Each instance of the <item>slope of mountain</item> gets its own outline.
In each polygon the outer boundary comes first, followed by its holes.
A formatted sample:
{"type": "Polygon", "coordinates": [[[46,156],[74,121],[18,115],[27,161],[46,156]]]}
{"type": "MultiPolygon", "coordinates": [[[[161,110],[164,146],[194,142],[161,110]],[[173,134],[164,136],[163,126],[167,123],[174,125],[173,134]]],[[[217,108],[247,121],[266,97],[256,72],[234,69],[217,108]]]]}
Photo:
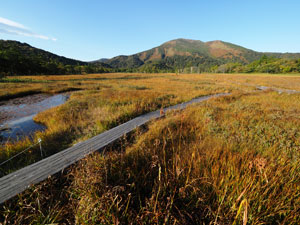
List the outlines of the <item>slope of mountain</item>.
{"type": "Polygon", "coordinates": [[[60,56],[54,54],[31,46],[25,43],[21,43],[16,41],[8,41],[0,40],[0,77],[4,75],[28,75],[51,74],[78,74],[91,73],[114,72],[132,72],[136,71],[143,72],[240,72],[269,72],[273,73],[292,72],[300,72],[300,59],[300,53],[268,53],[258,52],[236,45],[230,43],[217,40],[217,41],[204,42],[196,40],[182,39],[176,39],[165,43],[152,49],[128,56],[121,55],[110,59],[102,59],[90,62],[84,62],[60,56]],[[268,57],[261,60],[264,56],[268,57]]]}
{"type": "MultiPolygon", "coordinates": [[[[8,75],[12,75],[16,74],[21,75],[48,74],[62,74],[77,73],[81,73],[85,70],[91,71],[97,67],[89,64],[89,63],[60,56],[54,54],[31,46],[25,43],[21,43],[16,41],[12,41],[0,40],[0,73],[8,75]]],[[[106,68],[111,67],[106,64],[100,62],[96,64],[98,69],[101,67],[106,68]]]]}
{"type": "Polygon", "coordinates": [[[128,56],[117,56],[107,61],[108,64],[116,68],[135,68],[142,65],[160,61],[168,66],[184,67],[188,63],[194,66],[198,66],[200,64],[214,64],[218,65],[230,60],[234,60],[242,62],[249,62],[259,58],[261,54],[255,52],[244,48],[220,41],[204,42],[195,40],[181,39],[177,39],[165,43],[152,49],[128,56]]]}
{"type": "Polygon", "coordinates": [[[90,63],[100,63],[98,62],[102,63],[105,63],[110,59],[108,58],[103,58],[96,60],[88,62],[90,63]]]}
{"type": "Polygon", "coordinates": [[[259,59],[264,55],[271,56],[277,58],[300,58],[300,54],[296,53],[295,54],[287,53],[267,53],[257,52],[237,45],[217,40],[218,41],[203,42],[198,40],[180,39],[169,41],[157,47],[133,55],[125,56],[118,56],[108,60],[105,62],[114,68],[142,68],[151,67],[159,65],[160,68],[183,68],[189,66],[206,67],[210,67],[214,65],[220,65],[231,62],[236,62],[244,64],[247,64],[259,59]]]}

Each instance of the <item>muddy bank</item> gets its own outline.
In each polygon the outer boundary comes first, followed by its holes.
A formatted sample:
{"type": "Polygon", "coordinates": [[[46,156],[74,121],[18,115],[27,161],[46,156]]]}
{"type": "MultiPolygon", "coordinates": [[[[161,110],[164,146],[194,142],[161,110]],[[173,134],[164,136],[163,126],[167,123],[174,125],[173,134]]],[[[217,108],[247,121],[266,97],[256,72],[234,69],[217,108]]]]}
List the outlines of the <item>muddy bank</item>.
{"type": "Polygon", "coordinates": [[[64,103],[69,98],[69,94],[48,95],[46,94],[38,94],[19,98],[12,99],[7,101],[0,101],[0,142],[13,141],[17,140],[25,136],[29,136],[38,130],[42,130],[46,128],[43,125],[35,123],[32,118],[38,113],[64,103]]]}
{"type": "Polygon", "coordinates": [[[38,106],[36,104],[50,97],[46,94],[37,94],[35,95],[34,95],[12,99],[7,101],[0,101],[0,124],[4,123],[6,121],[32,114],[36,111],[38,106]],[[34,106],[34,108],[31,107],[34,106]]]}

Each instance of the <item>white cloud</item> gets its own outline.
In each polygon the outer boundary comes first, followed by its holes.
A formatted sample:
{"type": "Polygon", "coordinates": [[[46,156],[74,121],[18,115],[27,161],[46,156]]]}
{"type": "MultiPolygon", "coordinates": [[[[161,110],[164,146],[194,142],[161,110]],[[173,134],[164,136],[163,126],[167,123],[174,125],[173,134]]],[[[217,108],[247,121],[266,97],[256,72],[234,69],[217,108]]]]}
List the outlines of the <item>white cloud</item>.
{"type": "Polygon", "coordinates": [[[0,23],[13,27],[17,28],[26,29],[28,29],[23,25],[18,23],[4,18],[0,17],[0,23]]]}
{"type": "Polygon", "coordinates": [[[31,37],[47,40],[57,41],[57,39],[43,35],[38,34],[33,32],[28,28],[21,24],[7,19],[2,17],[0,17],[0,33],[10,34],[15,35],[31,37]]]}

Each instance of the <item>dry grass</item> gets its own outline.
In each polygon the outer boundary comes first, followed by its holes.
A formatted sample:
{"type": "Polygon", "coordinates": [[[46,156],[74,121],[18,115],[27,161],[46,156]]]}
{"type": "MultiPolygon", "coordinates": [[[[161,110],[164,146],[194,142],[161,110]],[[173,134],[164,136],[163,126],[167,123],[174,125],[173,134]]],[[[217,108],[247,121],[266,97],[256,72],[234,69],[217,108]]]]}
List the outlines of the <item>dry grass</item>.
{"type": "MultiPolygon", "coordinates": [[[[49,128],[58,132],[65,129],[74,137],[68,143],[87,138],[137,115],[164,106],[187,100],[200,95],[229,91],[235,93],[230,96],[214,99],[180,112],[167,113],[165,118],[152,122],[146,132],[136,131],[134,135],[135,141],[122,141],[104,156],[98,153],[82,160],[67,173],[57,178],[48,180],[34,187],[3,205],[1,211],[3,221],[22,224],[35,223],[119,224],[254,224],[299,224],[300,198],[300,131],[299,109],[300,95],[271,92],[252,92],[255,88],[248,85],[243,86],[238,83],[246,83],[255,85],[276,86],[282,88],[299,90],[300,79],[296,76],[276,76],[272,78],[265,75],[163,75],[140,75],[143,79],[128,79],[138,75],[130,75],[116,74],[109,80],[104,79],[100,81],[101,85],[110,86],[99,90],[92,89],[74,93],[69,103],[39,115],[37,119],[46,123],[49,128]],[[135,91],[132,86],[149,88],[135,91]],[[46,120],[51,115],[52,120],[46,120]]],[[[48,130],[44,137],[51,136],[48,130]]]]}
{"type": "MultiPolygon", "coordinates": [[[[75,143],[89,138],[141,114],[181,102],[186,101],[199,96],[235,90],[237,87],[223,87],[219,85],[214,85],[205,80],[204,84],[200,85],[194,81],[189,81],[185,78],[179,78],[173,75],[151,74],[144,75],[140,74],[109,74],[107,75],[94,75],[58,76],[20,77],[14,78],[14,81],[19,80],[27,80],[31,82],[27,83],[6,83],[2,90],[5,95],[0,95],[4,98],[8,96],[17,96],[33,92],[31,91],[50,93],[56,93],[73,89],[81,89],[81,91],[73,92],[68,102],[61,106],[48,110],[37,115],[34,119],[38,122],[45,124],[48,128],[45,132],[37,132],[32,142],[29,139],[15,143],[8,143],[4,146],[0,147],[0,161],[3,161],[34,143],[36,143],[38,138],[43,139],[43,148],[48,156],[54,153],[66,148],[75,143]]],[[[2,174],[9,172],[40,159],[40,155],[37,147],[1,168],[2,174]]]]}

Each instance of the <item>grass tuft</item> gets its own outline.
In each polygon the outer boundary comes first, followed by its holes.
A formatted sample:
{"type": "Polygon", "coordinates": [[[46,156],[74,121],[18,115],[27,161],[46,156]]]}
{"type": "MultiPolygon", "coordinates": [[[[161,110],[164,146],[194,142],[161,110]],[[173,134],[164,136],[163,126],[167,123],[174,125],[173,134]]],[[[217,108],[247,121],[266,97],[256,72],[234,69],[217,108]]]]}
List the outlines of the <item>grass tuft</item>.
{"type": "MultiPolygon", "coordinates": [[[[136,79],[133,86],[144,86],[150,88],[145,90],[131,89],[132,80],[122,78],[125,74],[115,74],[115,79],[108,79],[108,75],[101,75],[103,79],[88,85],[81,81],[81,86],[84,90],[72,94],[70,99],[66,104],[39,114],[35,119],[47,125],[48,130],[38,134],[45,139],[45,148],[49,155],[80,140],[84,140],[126,121],[138,115],[199,96],[227,91],[234,94],[214,99],[189,107],[185,111],[165,113],[163,118],[152,122],[145,128],[136,130],[128,139],[124,138],[117,143],[107,148],[104,155],[96,153],[80,161],[63,174],[58,175],[35,186],[2,205],[0,209],[0,222],[18,224],[38,223],[115,224],[299,224],[300,198],[300,168],[299,151],[300,147],[299,94],[278,93],[273,91],[254,91],[254,87],[240,83],[269,86],[276,85],[286,88],[299,88],[299,77],[276,76],[271,81],[269,76],[246,75],[182,75],[178,76],[164,75],[150,79],[147,73],[147,79],[136,79]]],[[[30,143],[26,141],[9,145],[10,152],[18,151],[30,143]]],[[[67,82],[67,77],[59,77],[63,82],[67,82]]],[[[89,77],[97,78],[96,74],[89,77]]]]}

